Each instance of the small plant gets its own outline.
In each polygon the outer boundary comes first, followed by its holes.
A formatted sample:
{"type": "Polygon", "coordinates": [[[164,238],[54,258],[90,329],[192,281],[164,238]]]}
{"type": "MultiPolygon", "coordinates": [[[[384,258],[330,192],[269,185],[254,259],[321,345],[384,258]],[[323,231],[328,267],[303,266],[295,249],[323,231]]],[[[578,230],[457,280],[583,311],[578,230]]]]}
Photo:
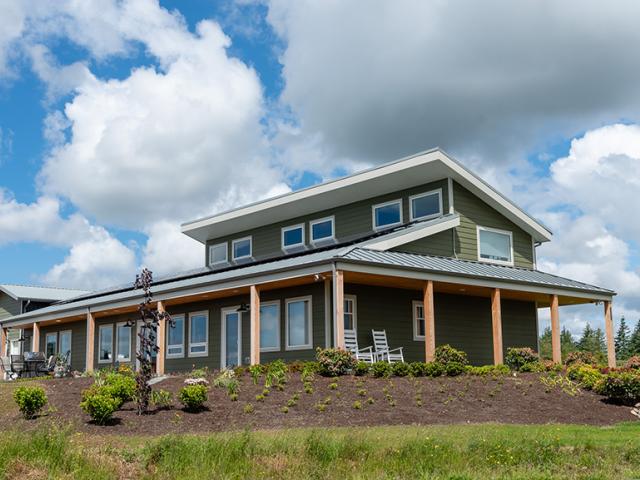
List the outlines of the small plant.
{"type": "Polygon", "coordinates": [[[292,397],[296,402],[299,401],[300,397],[299,393],[295,393],[292,397]]]}
{"type": "Polygon", "coordinates": [[[284,384],[279,383],[275,386],[276,390],[280,391],[284,391],[285,387],[284,388],[284,384]]]}
{"type": "Polygon", "coordinates": [[[528,372],[539,373],[547,371],[547,370],[544,364],[538,361],[534,361],[536,362],[531,362],[523,364],[520,368],[519,371],[524,373],[528,372]]]}
{"type": "Polygon", "coordinates": [[[332,401],[331,397],[327,397],[325,398],[323,403],[327,405],[331,404],[332,402],[332,401]]]}
{"type": "Polygon", "coordinates": [[[411,366],[407,363],[403,362],[397,362],[392,365],[392,369],[393,375],[400,377],[404,377],[410,375],[412,372],[411,366]]]}
{"type": "Polygon", "coordinates": [[[255,365],[251,365],[248,369],[254,384],[256,386],[260,378],[264,371],[263,365],[257,364],[255,365]]]}
{"type": "Polygon", "coordinates": [[[593,389],[597,382],[603,378],[603,376],[598,369],[592,366],[578,363],[575,363],[567,368],[567,377],[572,380],[576,381],[584,388],[589,390],[593,389]]]}
{"type": "Polygon", "coordinates": [[[505,364],[513,370],[518,371],[526,364],[538,362],[539,358],[537,353],[532,349],[528,347],[514,348],[508,348],[505,357],[505,364]]]}
{"type": "Polygon", "coordinates": [[[280,410],[281,412],[287,414],[289,410],[288,406],[282,406],[280,410]]]}
{"type": "Polygon", "coordinates": [[[315,408],[320,412],[324,412],[326,409],[326,404],[322,403],[319,403],[315,405],[315,408]]]}
{"type": "Polygon", "coordinates": [[[259,402],[263,402],[265,398],[266,397],[262,394],[258,394],[255,396],[255,400],[259,402]]]}
{"type": "Polygon", "coordinates": [[[188,378],[184,380],[184,384],[188,386],[197,385],[199,385],[207,387],[209,386],[209,381],[204,378],[188,378]]]}
{"type": "Polygon", "coordinates": [[[625,368],[630,369],[640,370],[640,355],[634,355],[627,360],[625,364],[625,368]]]}
{"type": "Polygon", "coordinates": [[[469,375],[480,376],[486,376],[491,375],[495,376],[502,375],[506,375],[510,373],[510,369],[505,365],[502,364],[498,365],[486,365],[477,367],[475,366],[467,366],[465,370],[469,375]]]}
{"type": "Polygon", "coordinates": [[[618,403],[632,405],[640,401],[640,375],[635,372],[614,372],[606,375],[596,383],[594,390],[599,394],[607,397],[608,399],[618,403]]]}
{"type": "Polygon", "coordinates": [[[360,362],[357,362],[354,368],[354,374],[357,376],[364,376],[368,374],[369,372],[370,367],[368,363],[362,361],[358,361],[360,362]]]}
{"type": "Polygon", "coordinates": [[[353,404],[353,408],[357,410],[363,409],[362,408],[362,403],[359,401],[355,401],[353,404]]]}
{"type": "Polygon", "coordinates": [[[464,366],[468,364],[467,356],[465,352],[456,349],[447,344],[436,347],[434,357],[435,361],[440,363],[446,366],[447,364],[452,363],[458,363],[464,366]]]}
{"type": "Polygon", "coordinates": [[[338,384],[337,382],[333,382],[328,385],[329,390],[330,389],[333,390],[337,390],[338,388],[338,384]]]}
{"type": "Polygon", "coordinates": [[[17,404],[20,411],[26,420],[34,418],[37,414],[46,404],[48,400],[45,392],[42,387],[32,386],[22,386],[14,389],[13,396],[14,400],[17,404]]]}
{"type": "Polygon", "coordinates": [[[441,376],[445,373],[445,369],[444,365],[438,362],[429,362],[424,364],[425,376],[432,377],[437,377],[441,376]]]}
{"type": "Polygon", "coordinates": [[[297,405],[297,401],[292,398],[287,401],[287,406],[289,407],[293,407],[297,405]]]}
{"type": "Polygon", "coordinates": [[[379,378],[384,378],[389,377],[392,373],[392,369],[391,365],[387,362],[381,361],[383,362],[377,362],[373,363],[371,367],[371,371],[374,377],[379,378]]]}
{"type": "Polygon", "coordinates": [[[324,376],[332,377],[344,375],[354,368],[356,365],[356,361],[352,353],[349,351],[341,349],[324,349],[318,348],[316,352],[316,356],[319,366],[319,373],[324,376]]]}
{"type": "Polygon", "coordinates": [[[192,412],[196,412],[202,409],[204,404],[207,400],[208,396],[208,388],[204,385],[188,385],[180,389],[178,397],[180,401],[183,405],[185,410],[192,412]]]}
{"type": "Polygon", "coordinates": [[[88,394],[80,404],[80,406],[94,421],[97,425],[104,425],[111,419],[114,412],[117,411],[120,405],[119,400],[108,394],[99,392],[88,394]]]}
{"type": "Polygon", "coordinates": [[[235,402],[236,401],[238,400],[238,394],[234,393],[229,395],[230,400],[235,402]]]}
{"type": "Polygon", "coordinates": [[[267,388],[264,388],[262,392],[262,395],[266,397],[267,396],[269,396],[270,392],[271,391],[267,388]]]}
{"type": "Polygon", "coordinates": [[[367,395],[367,391],[364,389],[359,389],[357,392],[358,396],[359,396],[363,397],[367,395]]]}
{"type": "Polygon", "coordinates": [[[266,388],[270,388],[275,385],[287,383],[289,376],[289,369],[286,363],[282,360],[279,359],[272,362],[266,366],[265,377],[265,381],[264,385],[266,388]]]}
{"type": "Polygon", "coordinates": [[[368,397],[366,401],[366,403],[371,405],[372,404],[375,402],[373,398],[372,397],[368,397]]]}
{"type": "Polygon", "coordinates": [[[447,376],[456,376],[460,375],[465,372],[465,367],[466,366],[461,363],[457,362],[450,362],[445,365],[445,371],[447,376]]]}
{"type": "Polygon", "coordinates": [[[159,389],[161,390],[153,390],[151,394],[151,402],[156,408],[161,409],[166,409],[171,407],[173,403],[173,396],[171,392],[165,390],[159,389]]]}
{"type": "Polygon", "coordinates": [[[312,386],[309,384],[305,384],[304,387],[304,392],[307,394],[313,394],[314,391],[312,386]]]}
{"type": "Polygon", "coordinates": [[[426,376],[426,366],[427,364],[423,362],[414,362],[410,364],[411,371],[411,375],[415,377],[422,377],[426,376]]]}
{"type": "Polygon", "coordinates": [[[245,414],[250,414],[254,412],[255,410],[253,405],[249,403],[245,405],[243,410],[245,414]]]}
{"type": "Polygon", "coordinates": [[[235,371],[232,369],[224,369],[213,381],[213,386],[220,388],[227,388],[227,395],[237,394],[239,390],[239,382],[236,375],[235,371]]]}
{"type": "Polygon", "coordinates": [[[245,373],[247,371],[246,367],[238,366],[236,366],[233,370],[235,374],[236,377],[242,377],[245,373]]]}
{"type": "Polygon", "coordinates": [[[208,377],[210,373],[208,367],[204,366],[206,367],[198,368],[193,368],[191,372],[188,374],[188,378],[197,379],[203,378],[207,378],[208,377]]]}

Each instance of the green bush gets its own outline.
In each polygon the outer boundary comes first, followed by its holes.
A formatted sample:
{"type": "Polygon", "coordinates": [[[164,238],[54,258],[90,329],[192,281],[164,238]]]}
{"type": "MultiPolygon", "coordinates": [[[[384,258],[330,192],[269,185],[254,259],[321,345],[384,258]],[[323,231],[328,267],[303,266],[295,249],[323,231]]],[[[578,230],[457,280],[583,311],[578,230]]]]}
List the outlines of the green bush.
{"type": "Polygon", "coordinates": [[[567,375],[569,379],[576,381],[583,387],[590,390],[593,389],[596,384],[603,376],[598,369],[592,366],[578,363],[575,363],[567,368],[567,375]]]}
{"type": "Polygon", "coordinates": [[[445,369],[444,365],[438,362],[428,362],[424,364],[425,366],[425,376],[432,377],[437,377],[441,376],[445,373],[445,369]]]}
{"type": "Polygon", "coordinates": [[[632,369],[640,369],[640,355],[635,355],[631,357],[625,362],[625,368],[632,369]]]}
{"type": "Polygon", "coordinates": [[[518,371],[525,373],[528,372],[539,373],[547,371],[547,369],[543,363],[539,361],[535,361],[533,362],[529,362],[524,364],[519,367],[518,371]]]}
{"type": "Polygon", "coordinates": [[[505,365],[501,364],[499,365],[487,365],[476,367],[478,366],[467,366],[465,371],[469,374],[475,376],[500,375],[505,375],[510,373],[510,369],[505,365]]]}
{"type": "Polygon", "coordinates": [[[354,374],[357,376],[364,376],[368,374],[370,369],[370,365],[367,363],[362,361],[358,361],[360,362],[357,362],[354,368],[354,374]]]}
{"type": "Polygon", "coordinates": [[[165,409],[171,407],[173,402],[173,396],[171,392],[165,390],[159,389],[161,390],[153,390],[151,394],[151,403],[157,408],[161,409],[165,409]]]}
{"type": "Polygon", "coordinates": [[[596,384],[594,390],[598,393],[605,396],[609,399],[616,402],[630,405],[634,404],[640,400],[640,375],[635,372],[614,372],[603,376],[596,384]]]}
{"type": "Polygon", "coordinates": [[[411,375],[415,377],[421,377],[426,376],[427,367],[426,366],[427,364],[423,362],[412,362],[410,365],[411,371],[411,375]]]}
{"type": "Polygon", "coordinates": [[[131,376],[118,373],[109,373],[104,380],[104,385],[102,386],[103,392],[112,396],[120,401],[120,406],[125,402],[133,400],[137,387],[136,380],[131,376]]]}
{"type": "Polygon", "coordinates": [[[325,349],[317,348],[316,357],[319,364],[319,373],[324,376],[332,377],[337,376],[344,375],[354,368],[356,364],[356,360],[351,352],[346,350],[330,348],[331,349],[325,349]]]}
{"type": "Polygon", "coordinates": [[[393,375],[400,377],[404,377],[410,375],[412,372],[411,366],[407,363],[403,362],[398,362],[393,364],[392,365],[392,371],[393,375]]]}
{"type": "Polygon", "coordinates": [[[466,353],[462,351],[456,349],[447,344],[440,346],[436,348],[435,353],[435,361],[440,363],[446,366],[447,364],[451,363],[455,363],[463,365],[463,366],[468,364],[468,361],[466,353]]]}
{"type": "Polygon", "coordinates": [[[253,383],[257,385],[258,381],[261,376],[265,371],[265,367],[261,364],[257,364],[255,365],[251,365],[248,369],[252,379],[253,383]]]}
{"type": "Polygon", "coordinates": [[[13,397],[18,406],[20,411],[25,418],[29,419],[34,418],[39,411],[44,407],[48,400],[45,392],[42,387],[32,386],[22,386],[15,389],[13,393],[13,397]]]}
{"type": "Polygon", "coordinates": [[[445,365],[445,372],[447,376],[456,376],[460,375],[465,372],[465,365],[461,363],[457,362],[450,362],[445,365]]]}
{"type": "Polygon", "coordinates": [[[206,379],[209,375],[210,373],[208,367],[204,366],[206,367],[198,368],[193,368],[191,372],[188,374],[188,378],[204,378],[206,379]]]}
{"type": "Polygon", "coordinates": [[[528,347],[521,347],[517,348],[513,347],[512,348],[508,348],[505,357],[505,364],[513,370],[520,371],[523,365],[538,362],[539,358],[537,353],[532,349],[528,347]]]}
{"type": "Polygon", "coordinates": [[[227,390],[228,395],[238,394],[239,388],[239,382],[236,375],[235,370],[231,369],[225,369],[213,380],[213,384],[215,387],[224,388],[227,390]]]}
{"type": "Polygon", "coordinates": [[[196,412],[202,409],[204,404],[207,400],[208,396],[208,388],[204,385],[189,385],[180,389],[178,397],[180,402],[184,405],[185,410],[192,412],[196,412]]]}
{"type": "Polygon", "coordinates": [[[276,385],[283,384],[287,383],[289,376],[289,367],[283,360],[279,359],[270,363],[266,366],[265,373],[265,387],[269,388],[276,385]]]}
{"type": "Polygon", "coordinates": [[[600,363],[598,357],[594,354],[590,352],[582,351],[575,351],[569,353],[566,357],[564,362],[567,366],[571,365],[575,363],[581,363],[591,365],[597,365],[600,363]]]}
{"type": "Polygon", "coordinates": [[[114,412],[117,411],[120,406],[120,400],[106,393],[98,391],[98,393],[88,393],[80,404],[80,407],[88,414],[89,414],[96,424],[103,425],[111,419],[114,412]]]}
{"type": "Polygon", "coordinates": [[[387,377],[391,376],[392,372],[392,366],[387,362],[383,361],[379,361],[372,364],[371,369],[373,376],[378,378],[387,377]]]}

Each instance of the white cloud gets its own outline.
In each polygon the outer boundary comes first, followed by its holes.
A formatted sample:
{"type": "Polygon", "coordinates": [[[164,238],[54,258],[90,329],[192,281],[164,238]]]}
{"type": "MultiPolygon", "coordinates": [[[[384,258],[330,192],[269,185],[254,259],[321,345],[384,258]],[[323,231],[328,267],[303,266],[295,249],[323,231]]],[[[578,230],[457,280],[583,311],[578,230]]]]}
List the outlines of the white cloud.
{"type": "Polygon", "coordinates": [[[144,249],[142,263],[156,274],[165,274],[183,271],[203,267],[205,263],[205,253],[204,246],[198,242],[183,234],[177,224],[168,222],[159,222],[146,229],[149,237],[144,249]]]}

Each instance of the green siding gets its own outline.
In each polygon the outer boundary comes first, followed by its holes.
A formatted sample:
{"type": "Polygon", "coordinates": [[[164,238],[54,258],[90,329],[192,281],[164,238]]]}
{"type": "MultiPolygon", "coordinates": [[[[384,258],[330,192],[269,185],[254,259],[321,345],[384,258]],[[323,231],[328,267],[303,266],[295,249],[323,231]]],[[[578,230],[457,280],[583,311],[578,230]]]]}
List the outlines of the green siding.
{"type": "Polygon", "coordinates": [[[404,252],[425,255],[431,255],[453,257],[454,253],[453,248],[454,230],[447,230],[427,237],[422,239],[407,243],[392,249],[394,251],[404,252]]]}
{"type": "Polygon", "coordinates": [[[86,321],[79,322],[75,322],[49,326],[44,326],[40,328],[39,351],[45,351],[46,334],[51,333],[71,330],[71,366],[73,370],[81,371],[85,371],[86,355],[86,321]]]}
{"type": "Polygon", "coordinates": [[[511,231],[513,235],[514,263],[516,267],[533,268],[533,248],[532,237],[494,209],[460,185],[454,182],[454,209],[460,216],[460,226],[455,229],[456,233],[455,251],[458,258],[469,260],[478,260],[477,225],[511,231]]]}
{"type": "Polygon", "coordinates": [[[10,317],[16,315],[20,314],[21,308],[20,301],[14,299],[8,295],[3,292],[0,292],[0,321],[10,317]]]}
{"type": "MultiPolygon", "coordinates": [[[[306,245],[310,245],[309,222],[318,219],[330,216],[335,216],[335,233],[338,241],[347,241],[372,232],[372,206],[377,204],[402,198],[403,208],[403,222],[410,222],[409,203],[409,196],[442,188],[443,211],[448,212],[448,200],[447,179],[429,183],[409,189],[380,196],[370,198],[333,209],[321,211],[313,214],[294,218],[289,220],[245,231],[232,235],[207,241],[207,246],[224,242],[228,242],[228,258],[231,259],[231,240],[252,235],[253,258],[260,259],[279,255],[283,253],[281,249],[281,228],[304,223],[305,225],[306,245]]],[[[208,256],[208,247],[204,255],[208,256]]]]}

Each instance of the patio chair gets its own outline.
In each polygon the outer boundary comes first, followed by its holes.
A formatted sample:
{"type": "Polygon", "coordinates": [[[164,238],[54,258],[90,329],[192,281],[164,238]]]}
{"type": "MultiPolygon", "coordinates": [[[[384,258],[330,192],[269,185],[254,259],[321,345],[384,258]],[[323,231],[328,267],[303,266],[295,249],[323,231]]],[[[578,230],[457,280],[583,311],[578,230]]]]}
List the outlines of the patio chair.
{"type": "Polygon", "coordinates": [[[20,355],[10,355],[11,363],[11,370],[15,373],[17,377],[21,377],[25,370],[24,356],[20,355]]]}
{"type": "Polygon", "coordinates": [[[387,341],[386,330],[372,330],[372,334],[374,341],[376,360],[379,361],[386,361],[390,363],[399,362],[404,362],[403,351],[403,347],[401,347],[390,349],[387,341]]]}
{"type": "Polygon", "coordinates": [[[17,374],[12,370],[10,357],[6,356],[2,357],[0,357],[0,367],[7,377],[7,379],[11,380],[17,378],[17,374]]]}
{"type": "Polygon", "coordinates": [[[345,344],[345,348],[353,354],[357,361],[363,361],[369,363],[373,363],[375,360],[375,354],[372,346],[370,346],[360,349],[358,345],[357,332],[354,330],[345,329],[344,334],[345,344]]]}

